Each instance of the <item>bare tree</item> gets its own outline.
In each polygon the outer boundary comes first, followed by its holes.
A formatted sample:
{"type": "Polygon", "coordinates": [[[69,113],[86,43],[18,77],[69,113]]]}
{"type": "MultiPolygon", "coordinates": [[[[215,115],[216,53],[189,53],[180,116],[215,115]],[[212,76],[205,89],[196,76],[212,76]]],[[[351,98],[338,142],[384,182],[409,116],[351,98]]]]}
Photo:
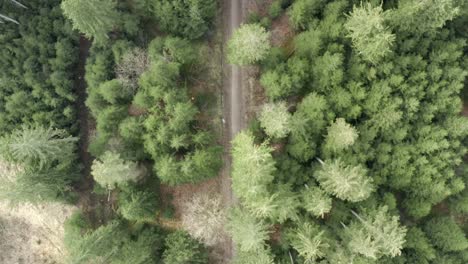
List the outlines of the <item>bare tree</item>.
{"type": "Polygon", "coordinates": [[[138,87],[138,80],[141,74],[147,70],[149,66],[149,61],[148,56],[146,51],[140,48],[135,48],[130,51],[124,54],[120,62],[116,67],[115,71],[118,79],[122,84],[130,89],[132,93],[135,93],[138,87]]]}
{"type": "Polygon", "coordinates": [[[182,222],[184,227],[190,235],[198,239],[208,246],[212,246],[219,243],[223,242],[226,237],[224,227],[226,223],[226,214],[223,208],[221,199],[218,195],[202,193],[194,196],[190,201],[186,201],[183,205],[185,214],[182,217],[182,222]]]}

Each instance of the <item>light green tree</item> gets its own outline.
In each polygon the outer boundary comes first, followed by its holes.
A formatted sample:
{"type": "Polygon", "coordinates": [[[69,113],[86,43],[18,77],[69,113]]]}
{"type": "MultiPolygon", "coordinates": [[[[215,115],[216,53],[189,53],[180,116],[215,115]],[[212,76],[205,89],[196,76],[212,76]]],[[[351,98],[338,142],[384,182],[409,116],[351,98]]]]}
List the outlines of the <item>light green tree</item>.
{"type": "Polygon", "coordinates": [[[289,113],[285,102],[279,102],[277,103],[268,103],[264,105],[259,115],[259,120],[264,130],[267,135],[273,138],[284,138],[289,134],[290,130],[290,120],[292,115],[289,113]]]}
{"type": "Polygon", "coordinates": [[[228,44],[228,54],[227,56],[230,63],[238,65],[246,65],[254,63],[259,61],[263,59],[268,54],[270,47],[269,39],[270,35],[263,27],[257,24],[242,24],[234,33],[228,44]]]}
{"type": "Polygon", "coordinates": [[[233,158],[232,171],[232,188],[236,195],[245,201],[251,201],[260,196],[269,196],[269,193],[267,189],[268,184],[272,182],[274,178],[273,174],[276,170],[275,166],[275,162],[271,154],[272,149],[266,145],[256,145],[252,134],[248,132],[240,132],[235,138],[232,143],[232,154],[233,158]]]}
{"type": "Polygon", "coordinates": [[[188,233],[179,230],[171,234],[166,238],[165,247],[166,248],[163,254],[164,263],[169,264],[192,264],[198,263],[203,264],[208,263],[207,255],[203,245],[196,240],[190,237],[188,233]]]}
{"type": "Polygon", "coordinates": [[[330,246],[324,234],[326,231],[320,230],[319,226],[308,222],[303,222],[300,226],[296,228],[287,235],[288,239],[295,250],[305,259],[306,263],[313,263],[316,259],[324,257],[326,255],[327,251],[330,246]]]}
{"type": "Polygon", "coordinates": [[[328,193],[333,195],[343,200],[346,200],[352,202],[356,202],[364,200],[368,198],[374,188],[372,183],[372,179],[367,176],[364,168],[360,166],[353,166],[347,165],[339,159],[323,162],[319,160],[322,166],[313,174],[319,182],[321,187],[328,193]]]}
{"type": "Polygon", "coordinates": [[[230,213],[228,219],[229,219],[227,227],[228,231],[231,235],[234,242],[238,247],[240,251],[249,252],[261,250],[265,247],[265,242],[269,237],[268,227],[263,221],[259,220],[253,216],[247,211],[243,209],[239,208],[234,208],[230,213]]]}
{"type": "Polygon", "coordinates": [[[118,153],[107,151],[98,159],[94,160],[91,168],[93,177],[101,186],[109,189],[113,189],[119,185],[125,184],[129,182],[136,182],[146,175],[146,170],[134,162],[123,160],[118,153]]]}
{"type": "Polygon", "coordinates": [[[263,247],[263,248],[258,250],[245,252],[246,251],[240,251],[235,254],[233,261],[234,264],[273,264],[274,260],[270,249],[267,245],[267,247],[263,247]]]}
{"type": "Polygon", "coordinates": [[[64,0],[61,5],[64,15],[72,21],[74,29],[76,29],[84,34],[89,38],[94,38],[95,41],[102,42],[108,38],[107,34],[120,25],[120,15],[116,8],[118,3],[114,0],[64,0]]]}
{"type": "Polygon", "coordinates": [[[352,212],[358,221],[354,221],[347,227],[345,227],[348,244],[348,248],[353,252],[375,260],[383,256],[387,256],[394,257],[400,255],[405,242],[406,230],[405,226],[400,226],[399,221],[399,217],[390,215],[386,206],[383,206],[364,216],[361,216],[353,211],[352,212]]]}
{"type": "Polygon", "coordinates": [[[39,126],[31,127],[24,126],[20,129],[16,130],[8,137],[4,138],[3,142],[6,153],[2,153],[10,157],[14,162],[23,164],[36,165],[42,168],[51,161],[72,159],[74,149],[78,138],[69,136],[67,132],[63,130],[56,129],[39,126]]]}
{"type": "Polygon", "coordinates": [[[354,143],[358,137],[358,133],[356,129],[349,124],[342,118],[337,118],[334,123],[331,124],[327,129],[327,135],[325,141],[325,148],[330,150],[334,152],[339,152],[337,151],[343,150],[354,144],[354,143]]]}
{"type": "Polygon", "coordinates": [[[358,52],[366,60],[372,63],[376,63],[383,57],[391,51],[391,47],[395,39],[395,37],[385,25],[382,6],[372,7],[371,3],[363,4],[360,7],[354,6],[352,11],[349,15],[344,27],[349,31],[349,36],[352,40],[354,46],[358,52]]]}
{"type": "Polygon", "coordinates": [[[330,212],[332,205],[332,198],[327,195],[321,188],[313,186],[315,187],[306,187],[301,193],[302,204],[305,209],[310,213],[315,216],[323,218],[326,213],[330,212]]]}

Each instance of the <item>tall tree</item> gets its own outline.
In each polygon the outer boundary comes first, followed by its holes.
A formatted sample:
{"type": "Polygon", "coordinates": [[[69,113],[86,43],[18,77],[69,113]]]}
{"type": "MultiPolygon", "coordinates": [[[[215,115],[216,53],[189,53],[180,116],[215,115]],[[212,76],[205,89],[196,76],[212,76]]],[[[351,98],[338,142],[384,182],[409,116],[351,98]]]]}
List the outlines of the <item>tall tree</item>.
{"type": "Polygon", "coordinates": [[[177,231],[167,236],[165,243],[165,250],[163,256],[164,263],[169,264],[207,264],[208,262],[207,255],[205,249],[202,244],[197,241],[189,236],[186,232],[182,231],[177,231]]]}
{"type": "Polygon", "coordinates": [[[274,138],[284,138],[289,134],[290,130],[290,124],[291,114],[289,113],[285,102],[280,102],[276,103],[269,103],[264,105],[259,115],[259,120],[267,135],[274,138]]]}
{"type": "Polygon", "coordinates": [[[101,186],[109,189],[113,189],[119,185],[123,185],[129,182],[136,182],[146,175],[146,170],[135,162],[127,161],[121,158],[119,154],[107,151],[98,159],[94,160],[91,168],[93,177],[101,186]]]}
{"type": "Polygon", "coordinates": [[[227,56],[230,63],[238,65],[246,65],[254,63],[259,61],[265,58],[268,53],[270,49],[270,45],[269,40],[270,34],[261,26],[257,24],[243,24],[234,32],[228,44],[228,54],[227,56]]]}
{"type": "Polygon", "coordinates": [[[74,28],[86,35],[89,38],[94,38],[95,41],[101,43],[108,39],[108,33],[121,24],[120,18],[121,16],[117,9],[117,2],[114,0],[63,0],[61,6],[65,16],[72,20],[74,28]]]}
{"type": "Polygon", "coordinates": [[[325,142],[325,149],[329,149],[333,152],[337,152],[345,149],[354,144],[354,143],[358,137],[358,133],[356,129],[349,124],[342,118],[337,118],[334,123],[331,124],[327,129],[327,134],[325,142]]]}
{"type": "Polygon", "coordinates": [[[363,4],[360,7],[354,6],[353,10],[350,14],[346,23],[345,22],[345,27],[348,31],[353,43],[359,54],[361,54],[364,59],[370,62],[375,63],[379,61],[380,59],[391,51],[391,47],[395,39],[395,37],[385,25],[382,6],[372,7],[371,3],[363,4]]]}
{"type": "Polygon", "coordinates": [[[445,252],[462,251],[468,249],[468,240],[465,235],[463,231],[455,222],[452,218],[448,217],[436,217],[427,222],[424,229],[431,241],[435,246],[445,252]]]}
{"type": "Polygon", "coordinates": [[[307,187],[301,192],[302,206],[310,213],[315,216],[323,218],[326,213],[330,212],[332,205],[332,198],[327,195],[321,188],[313,186],[314,187],[307,187]]]}
{"type": "Polygon", "coordinates": [[[365,216],[361,216],[354,212],[352,212],[358,220],[351,223],[351,225],[345,228],[346,230],[345,235],[347,238],[349,248],[352,252],[361,254],[369,258],[376,260],[383,256],[387,256],[394,257],[400,255],[405,242],[406,228],[399,225],[399,217],[390,215],[386,206],[383,206],[370,212],[365,216]]]}
{"type": "Polygon", "coordinates": [[[314,174],[320,185],[326,192],[335,196],[343,200],[346,200],[352,202],[358,202],[367,199],[370,195],[374,188],[372,183],[372,179],[368,177],[365,169],[361,166],[355,166],[347,165],[339,159],[324,162],[320,161],[321,165],[322,165],[314,174]]]}
{"type": "Polygon", "coordinates": [[[233,208],[229,215],[228,231],[231,235],[234,242],[238,247],[240,251],[247,252],[254,252],[257,250],[262,250],[265,246],[265,242],[269,236],[268,227],[263,221],[256,218],[244,209],[238,208],[233,208]]]}
{"type": "Polygon", "coordinates": [[[325,235],[325,231],[321,231],[319,226],[308,222],[303,222],[300,226],[296,228],[288,234],[288,239],[293,247],[304,259],[308,263],[314,263],[316,260],[325,256],[330,246],[325,235]]]}

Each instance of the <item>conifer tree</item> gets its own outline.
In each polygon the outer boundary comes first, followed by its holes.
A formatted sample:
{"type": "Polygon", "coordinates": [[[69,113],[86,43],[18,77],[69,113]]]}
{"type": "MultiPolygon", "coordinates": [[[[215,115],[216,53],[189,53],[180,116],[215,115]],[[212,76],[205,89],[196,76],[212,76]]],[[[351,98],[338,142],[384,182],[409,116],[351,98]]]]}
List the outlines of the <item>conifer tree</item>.
{"type": "Polygon", "coordinates": [[[318,259],[325,256],[330,246],[327,240],[325,235],[325,231],[321,231],[319,227],[312,223],[307,222],[303,222],[300,226],[296,228],[288,234],[288,239],[295,250],[298,251],[299,255],[303,257],[307,263],[312,263],[318,259]]]}
{"type": "Polygon", "coordinates": [[[358,202],[367,199],[373,190],[372,179],[366,175],[366,170],[361,166],[355,166],[347,165],[339,159],[319,163],[322,165],[314,174],[320,185],[326,192],[335,196],[343,200],[347,200],[351,202],[358,202]]]}
{"type": "Polygon", "coordinates": [[[244,24],[234,32],[233,35],[228,44],[228,59],[230,63],[238,65],[245,65],[254,63],[259,61],[263,59],[268,54],[270,47],[269,39],[270,35],[264,28],[257,24],[244,24]]]}
{"type": "Polygon", "coordinates": [[[352,11],[349,16],[345,26],[348,31],[353,43],[359,54],[361,54],[364,59],[372,63],[376,63],[384,56],[389,53],[390,53],[395,37],[385,25],[382,6],[374,7],[369,3],[365,4],[362,4],[358,7],[354,6],[352,11]]]}
{"type": "Polygon", "coordinates": [[[399,225],[399,217],[390,215],[386,206],[384,206],[370,212],[365,216],[361,216],[354,212],[352,212],[357,219],[357,221],[352,222],[350,226],[345,227],[348,246],[351,251],[365,256],[372,259],[376,260],[383,256],[387,256],[394,257],[400,255],[405,242],[406,228],[399,225]]]}
{"type": "Polygon", "coordinates": [[[332,205],[332,198],[327,195],[323,190],[318,187],[306,187],[301,193],[302,203],[303,207],[310,213],[315,216],[323,218],[326,213],[330,212],[332,205]]]}
{"type": "Polygon", "coordinates": [[[259,120],[267,135],[273,138],[284,138],[289,134],[290,130],[290,124],[291,114],[289,113],[285,102],[279,102],[277,103],[269,103],[264,105],[261,111],[259,116],[259,120]]]}
{"type": "Polygon", "coordinates": [[[265,246],[265,242],[269,236],[268,227],[263,221],[259,220],[253,216],[244,209],[239,208],[235,208],[229,213],[228,231],[231,235],[234,242],[238,247],[240,251],[249,252],[254,252],[258,250],[262,250],[265,246]]]}
{"type": "Polygon", "coordinates": [[[334,151],[332,152],[337,152],[345,149],[354,144],[358,136],[358,133],[355,128],[350,125],[342,118],[337,118],[334,123],[333,123],[328,127],[325,145],[325,148],[334,151]]]}
{"type": "Polygon", "coordinates": [[[106,41],[108,37],[107,34],[120,25],[120,16],[121,16],[117,10],[117,2],[114,0],[63,0],[61,6],[66,17],[72,20],[74,28],[83,33],[89,38],[93,38],[98,42],[102,42],[106,41]]]}

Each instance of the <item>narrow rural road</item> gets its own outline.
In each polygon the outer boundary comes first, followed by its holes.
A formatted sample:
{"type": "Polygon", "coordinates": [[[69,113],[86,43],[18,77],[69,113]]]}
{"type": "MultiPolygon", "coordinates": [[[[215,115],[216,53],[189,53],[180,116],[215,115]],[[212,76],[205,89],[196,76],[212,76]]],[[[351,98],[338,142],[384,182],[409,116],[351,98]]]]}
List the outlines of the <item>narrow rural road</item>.
{"type": "MultiPolygon", "coordinates": [[[[231,141],[235,136],[243,127],[243,111],[242,88],[242,72],[240,67],[228,64],[226,60],[227,43],[235,29],[238,28],[242,20],[242,4],[243,0],[223,0],[224,41],[223,84],[223,119],[225,120],[224,135],[224,166],[222,174],[222,192],[225,209],[233,206],[237,201],[232,192],[230,172],[231,170],[231,141]]],[[[231,241],[227,241],[224,247],[225,254],[223,259],[223,263],[230,263],[234,254],[234,246],[231,241]]]]}

